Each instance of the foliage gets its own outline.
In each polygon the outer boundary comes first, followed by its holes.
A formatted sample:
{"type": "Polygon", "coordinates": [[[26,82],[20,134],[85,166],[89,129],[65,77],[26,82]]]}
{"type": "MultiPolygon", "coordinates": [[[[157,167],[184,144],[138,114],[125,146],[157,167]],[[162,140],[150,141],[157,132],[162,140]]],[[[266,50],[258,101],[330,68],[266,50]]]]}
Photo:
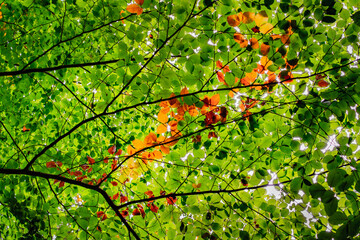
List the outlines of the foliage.
{"type": "Polygon", "coordinates": [[[359,203],[360,182],[359,145],[360,82],[358,65],[360,20],[359,4],[357,0],[253,1],[221,0],[168,1],[142,0],[129,1],[39,0],[2,1],[0,12],[0,140],[0,238],[5,239],[302,239],[350,239],[358,235],[360,226],[359,203]]]}

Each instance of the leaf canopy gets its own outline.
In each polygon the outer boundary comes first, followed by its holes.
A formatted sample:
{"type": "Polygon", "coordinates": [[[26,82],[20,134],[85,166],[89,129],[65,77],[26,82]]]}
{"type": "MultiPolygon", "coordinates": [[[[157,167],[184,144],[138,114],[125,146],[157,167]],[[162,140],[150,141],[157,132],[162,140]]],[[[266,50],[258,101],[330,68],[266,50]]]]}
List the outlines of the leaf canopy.
{"type": "Polygon", "coordinates": [[[144,0],[126,1],[105,0],[101,1],[67,0],[36,1],[4,1],[0,6],[0,151],[0,237],[6,239],[288,239],[351,239],[358,235],[360,226],[359,205],[359,157],[360,71],[358,65],[360,19],[359,4],[356,0],[254,1],[223,0],[165,1],[144,0]]]}

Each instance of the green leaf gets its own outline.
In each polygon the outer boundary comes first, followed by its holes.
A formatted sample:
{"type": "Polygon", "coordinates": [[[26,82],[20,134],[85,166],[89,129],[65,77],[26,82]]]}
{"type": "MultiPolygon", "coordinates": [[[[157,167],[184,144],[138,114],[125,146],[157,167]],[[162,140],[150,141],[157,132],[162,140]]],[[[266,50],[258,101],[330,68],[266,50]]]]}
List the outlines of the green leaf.
{"type": "Polygon", "coordinates": [[[309,190],[312,197],[315,198],[319,198],[319,197],[321,198],[323,194],[324,194],[326,190],[325,189],[321,184],[317,183],[316,183],[312,185],[309,190]]]}
{"type": "Polygon", "coordinates": [[[360,26],[360,11],[358,11],[354,13],[351,17],[356,25],[360,26]]]}
{"type": "Polygon", "coordinates": [[[333,225],[338,225],[344,223],[348,219],[346,215],[342,212],[338,211],[332,215],[329,219],[329,223],[333,225]]]}
{"type": "Polygon", "coordinates": [[[329,16],[324,16],[322,19],[323,22],[326,23],[333,23],[337,20],[333,17],[329,16]]]}

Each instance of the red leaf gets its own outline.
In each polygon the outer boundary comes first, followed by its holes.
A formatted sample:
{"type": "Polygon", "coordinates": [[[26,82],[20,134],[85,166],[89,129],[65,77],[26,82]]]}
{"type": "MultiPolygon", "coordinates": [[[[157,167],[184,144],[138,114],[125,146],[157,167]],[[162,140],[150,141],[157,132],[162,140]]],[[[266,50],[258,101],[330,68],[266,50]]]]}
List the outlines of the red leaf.
{"type": "Polygon", "coordinates": [[[195,135],[197,136],[193,137],[192,142],[196,143],[201,142],[201,136],[199,135],[195,135]]]}
{"type": "Polygon", "coordinates": [[[103,162],[107,164],[108,163],[108,159],[110,158],[106,157],[105,157],[103,161],[105,161],[103,162]]]}
{"type": "Polygon", "coordinates": [[[57,161],[56,164],[58,167],[62,167],[63,164],[61,163],[63,162],[57,161]]]}
{"type": "Polygon", "coordinates": [[[159,208],[153,203],[148,203],[147,206],[150,207],[150,210],[155,213],[157,213],[159,208]]]}
{"type": "Polygon", "coordinates": [[[151,191],[146,191],[145,194],[150,198],[154,197],[153,192],[151,191]]]}
{"type": "Polygon", "coordinates": [[[142,4],[143,6],[144,1],[145,0],[135,0],[136,3],[141,6],[142,4]]]}
{"type": "Polygon", "coordinates": [[[57,167],[56,163],[53,161],[49,161],[51,162],[47,162],[46,165],[47,168],[53,168],[57,167]]]}
{"type": "Polygon", "coordinates": [[[122,150],[120,148],[115,155],[118,156],[122,154],[122,150]]]}
{"type": "Polygon", "coordinates": [[[111,198],[114,200],[118,199],[119,197],[119,193],[117,193],[111,198]]]}
{"type": "Polygon", "coordinates": [[[110,183],[114,186],[117,186],[119,184],[115,181],[113,181],[110,183]]]}
{"type": "Polygon", "coordinates": [[[250,29],[255,33],[259,33],[260,31],[258,26],[256,26],[250,29]]]}
{"type": "Polygon", "coordinates": [[[209,132],[208,137],[210,139],[213,137],[217,138],[217,136],[215,132],[209,132]]]}
{"type": "Polygon", "coordinates": [[[87,159],[90,165],[94,164],[95,162],[95,160],[89,156],[87,156],[87,159]]]}
{"type": "Polygon", "coordinates": [[[129,214],[128,209],[124,210],[121,212],[121,214],[124,218],[128,216],[129,214]]]}
{"type": "Polygon", "coordinates": [[[161,190],[160,193],[161,196],[163,196],[167,193],[165,191],[161,190]]]}
{"type": "Polygon", "coordinates": [[[168,204],[170,205],[174,205],[176,203],[177,199],[176,197],[170,197],[166,198],[168,204]]]}
{"type": "Polygon", "coordinates": [[[81,177],[77,177],[76,180],[77,181],[82,181],[86,178],[88,177],[86,176],[79,176],[81,177]]]}
{"type": "Polygon", "coordinates": [[[128,197],[127,197],[122,194],[120,194],[120,202],[122,203],[126,203],[124,202],[128,201],[128,197]]]}
{"type": "Polygon", "coordinates": [[[140,211],[143,218],[145,217],[145,212],[142,206],[143,205],[138,204],[137,206],[138,206],[140,211]]]}
{"type": "Polygon", "coordinates": [[[99,218],[104,215],[104,212],[102,211],[98,211],[97,214],[98,219],[99,218]]]}
{"type": "Polygon", "coordinates": [[[85,171],[90,167],[86,164],[82,164],[84,165],[81,165],[81,167],[83,170],[84,171],[85,171]]]}
{"type": "Polygon", "coordinates": [[[327,87],[330,83],[327,82],[323,80],[319,80],[321,81],[317,81],[319,82],[317,83],[319,87],[327,87]]]}
{"type": "Polygon", "coordinates": [[[140,209],[135,208],[137,209],[134,209],[132,214],[135,215],[133,216],[140,215],[141,214],[139,210],[140,209]]]}
{"type": "Polygon", "coordinates": [[[66,182],[61,181],[59,185],[59,188],[63,187],[65,183],[66,182]]]}
{"type": "Polygon", "coordinates": [[[109,154],[115,154],[116,152],[116,146],[115,145],[111,146],[108,150],[109,154]]]}
{"type": "Polygon", "coordinates": [[[316,76],[316,80],[319,80],[324,78],[328,75],[324,74],[319,74],[317,75],[316,76]]]}
{"type": "Polygon", "coordinates": [[[81,176],[82,174],[82,172],[80,171],[77,171],[73,172],[73,175],[76,176],[81,176]]]}

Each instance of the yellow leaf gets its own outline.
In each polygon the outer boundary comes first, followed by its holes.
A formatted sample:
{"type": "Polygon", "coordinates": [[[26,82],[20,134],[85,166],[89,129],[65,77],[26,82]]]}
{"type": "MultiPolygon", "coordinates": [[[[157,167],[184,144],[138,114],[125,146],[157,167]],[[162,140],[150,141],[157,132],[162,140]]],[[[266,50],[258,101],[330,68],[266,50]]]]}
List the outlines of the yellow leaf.
{"type": "Polygon", "coordinates": [[[264,66],[264,67],[267,71],[267,68],[271,65],[272,65],[273,62],[268,59],[268,57],[264,56],[263,56],[260,61],[261,65],[264,66]]]}
{"type": "Polygon", "coordinates": [[[132,143],[135,148],[135,149],[139,150],[143,148],[144,148],[144,143],[140,140],[138,139],[136,139],[132,141],[132,143]]]}
{"type": "Polygon", "coordinates": [[[268,17],[265,11],[262,11],[257,14],[256,15],[254,19],[257,26],[259,26],[259,27],[264,24],[267,23],[268,19],[268,17]]]}
{"type": "Polygon", "coordinates": [[[264,25],[260,26],[260,32],[264,34],[269,33],[272,31],[273,27],[273,25],[269,23],[265,23],[264,25]]]}

